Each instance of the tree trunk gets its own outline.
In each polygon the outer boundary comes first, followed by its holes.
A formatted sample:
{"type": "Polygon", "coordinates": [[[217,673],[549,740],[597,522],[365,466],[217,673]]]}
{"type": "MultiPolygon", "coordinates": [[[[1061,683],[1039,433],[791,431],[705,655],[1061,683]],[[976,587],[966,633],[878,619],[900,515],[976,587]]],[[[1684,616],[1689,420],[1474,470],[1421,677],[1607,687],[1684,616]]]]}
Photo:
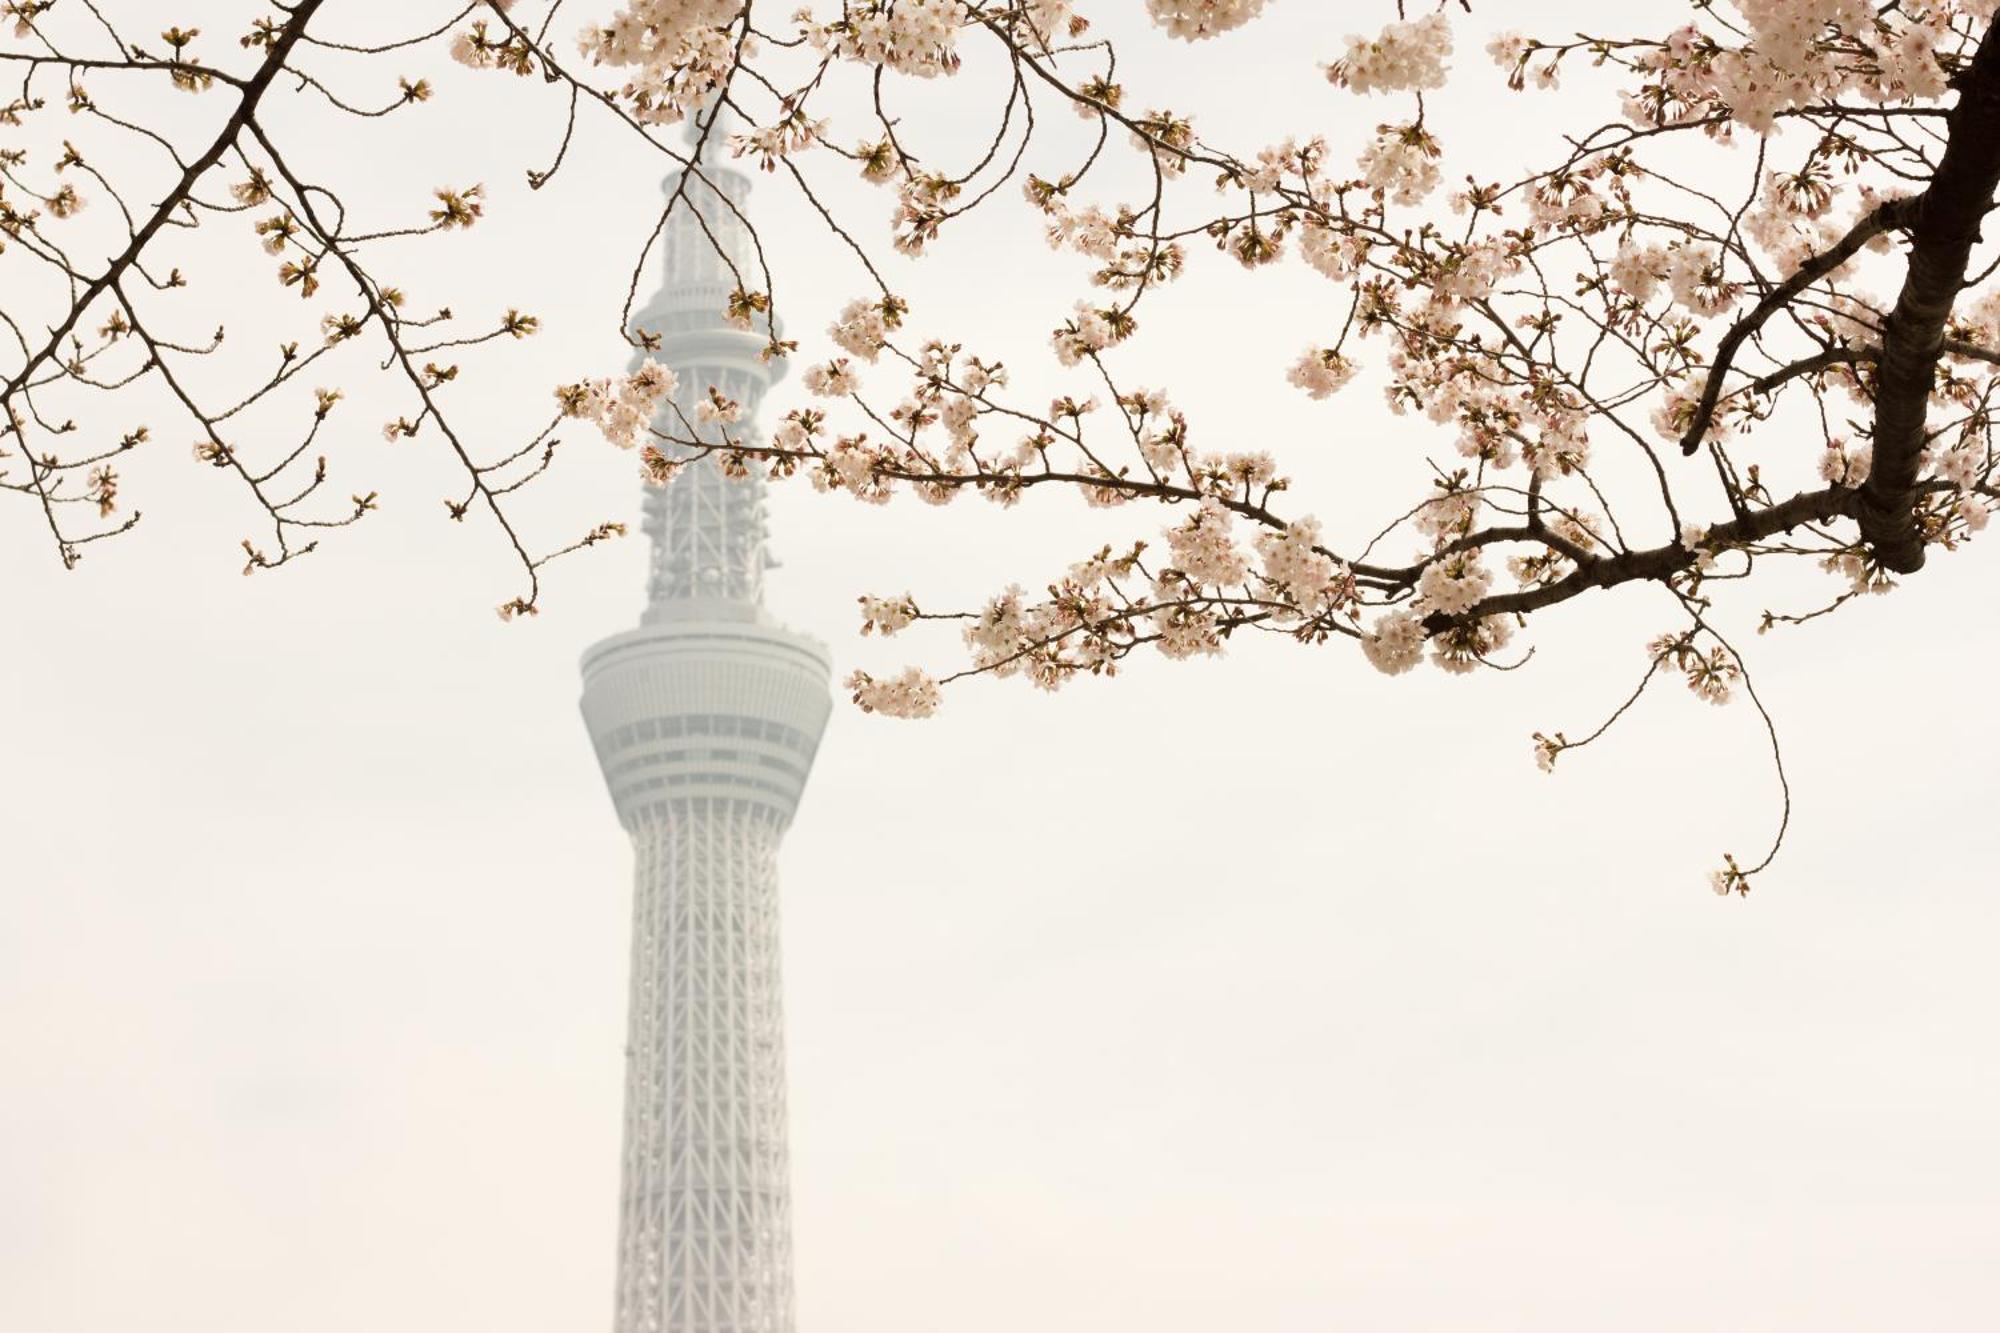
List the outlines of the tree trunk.
{"type": "Polygon", "coordinates": [[[1863,539],[1883,568],[1900,573],[1915,572],[1926,558],[1915,510],[1918,458],[1924,446],[1927,411],[1947,321],[1963,287],[1970,256],[2000,180],[2000,20],[1990,25],[1970,65],[1956,80],[1960,98],[1947,119],[1948,145],[1916,211],[1906,279],[1886,326],[1878,369],[1872,467],[1855,508],[1863,539]]]}

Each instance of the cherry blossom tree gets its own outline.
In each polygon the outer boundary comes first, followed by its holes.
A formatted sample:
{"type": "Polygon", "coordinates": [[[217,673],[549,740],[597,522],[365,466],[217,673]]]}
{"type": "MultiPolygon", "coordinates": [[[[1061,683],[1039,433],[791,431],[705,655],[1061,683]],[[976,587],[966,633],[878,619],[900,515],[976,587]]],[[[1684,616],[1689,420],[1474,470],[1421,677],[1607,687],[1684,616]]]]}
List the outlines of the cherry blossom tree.
{"type": "MultiPolygon", "coordinates": [[[[412,404],[384,432],[438,443],[463,470],[447,517],[492,525],[525,578],[503,616],[535,612],[548,560],[621,533],[608,522],[541,547],[516,520],[512,496],[551,464],[564,419],[590,421],[659,483],[688,465],[790,478],[861,501],[1018,503],[1041,489],[1152,513],[1149,541],[1117,537],[975,607],[933,607],[922,592],[862,598],[864,632],[956,629],[965,657],[848,682],[862,709],[909,718],[934,712],[948,683],[980,673],[1056,688],[1078,674],[1111,675],[1143,649],[1174,659],[1214,654],[1250,630],[1354,647],[1379,671],[1511,669],[1531,623],[1593,591],[1645,587],[1669,610],[1633,687],[1678,677],[1703,700],[1755,699],[1738,648],[1719,628],[1711,592],[1786,562],[1818,564],[1829,581],[1819,602],[1764,612],[1760,630],[1807,620],[1891,587],[1984,529],[1995,502],[1990,407],[2000,355],[2000,292],[1980,232],[2000,184],[2000,0],[1663,0],[1603,7],[1601,33],[1494,33],[1484,5],[1455,0],[1326,6],[1322,133],[1285,111],[1255,143],[1212,139],[1099,32],[1112,0],[478,0],[372,45],[341,36],[356,6],[332,0],[255,5],[228,34],[169,25],[138,0],[1,0],[0,64],[20,77],[0,106],[0,486],[34,516],[64,564],[132,526],[118,463],[156,434],[192,435],[195,460],[232,475],[263,517],[244,572],[282,567],[376,507],[376,490],[333,485],[317,443],[343,395],[317,378],[334,349],[356,342],[412,404]],[[618,319],[633,366],[523,395],[521,436],[489,451],[461,430],[452,392],[460,362],[536,332],[537,318],[510,308],[470,331],[415,307],[374,258],[387,240],[471,229],[488,206],[482,186],[446,180],[424,201],[366,199],[367,181],[331,181],[285,133],[273,106],[300,99],[362,118],[414,115],[446,58],[520,85],[523,122],[549,132],[526,176],[538,188],[596,136],[641,140],[684,174],[635,250],[635,278],[677,211],[690,211],[736,283],[722,314],[804,372],[766,439],[718,387],[678,385],[627,301],[618,319]],[[1324,337],[1290,354],[1289,383],[1314,400],[1381,387],[1433,474],[1418,492],[1380,496],[1381,523],[1362,533],[1328,531],[1273,454],[1239,440],[1242,423],[1194,421],[1150,375],[1142,317],[1195,265],[1289,268],[1324,290],[1324,337]],[[1087,276],[1042,349],[990,347],[885,278],[884,250],[952,264],[951,235],[974,210],[998,210],[1085,261],[1087,276]],[[806,200],[855,274],[855,297],[821,335],[789,336],[767,249],[712,174],[740,159],[806,200]],[[1573,134],[1521,145],[1518,162],[1458,161],[1425,104],[1449,80],[1489,84],[1495,97],[1562,98],[1573,134]],[[267,365],[231,362],[232,391],[190,373],[223,345],[184,331],[230,290],[274,282],[301,298],[304,329],[267,365]],[[960,163],[914,152],[907,129],[972,64],[998,74],[980,148],[960,163]],[[179,419],[106,431],[73,418],[85,398],[99,419],[140,388],[166,389],[179,419]],[[1013,390],[1007,362],[1048,351],[1073,383],[1050,404],[1013,390]],[[894,196],[891,225],[844,207],[826,182],[858,176],[894,196]],[[220,107],[184,135],[156,128],[146,108],[181,95],[220,107]],[[181,268],[190,234],[219,227],[240,241],[218,265],[181,268]],[[166,175],[150,192],[101,167],[107,139],[166,175]],[[1053,160],[1048,124],[1058,110],[1090,128],[1085,151],[1053,160]]],[[[1142,0],[1155,25],[1226,62],[1233,31],[1297,0],[1142,0]]],[[[1543,768],[1604,733],[1631,701],[1592,733],[1534,735],[1543,768]]],[[[1768,858],[1716,871],[1717,892],[1744,892],[1768,858]]]]}

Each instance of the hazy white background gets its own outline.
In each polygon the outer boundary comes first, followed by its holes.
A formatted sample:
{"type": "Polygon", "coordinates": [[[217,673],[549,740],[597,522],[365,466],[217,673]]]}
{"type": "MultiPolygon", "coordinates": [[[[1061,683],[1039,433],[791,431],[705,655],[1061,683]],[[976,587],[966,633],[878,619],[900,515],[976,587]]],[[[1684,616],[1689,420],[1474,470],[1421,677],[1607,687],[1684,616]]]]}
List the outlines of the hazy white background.
{"type": "MultiPolygon", "coordinates": [[[[896,725],[839,709],[784,861],[800,1327],[808,1333],[1060,1330],[1858,1329],[1979,1327],[2000,1298],[1993,866],[1995,575],[1982,542],[1886,600],[1753,646],[1756,680],[1783,727],[1798,803],[1791,848],[1748,901],[1717,901],[1701,878],[1725,849],[1759,854],[1777,807],[1754,714],[1660,691],[1606,744],[1536,773],[1528,732],[1588,729],[1629,687],[1670,608],[1655,594],[1587,598],[1540,621],[1533,667],[1507,677],[1383,679],[1351,652],[1257,641],[1212,664],[1136,660],[1122,678],[1044,698],[1012,683],[958,689],[934,723],[896,725]]],[[[233,542],[254,530],[220,474],[193,466],[164,413],[129,485],[146,522],[65,576],[24,504],[0,509],[0,1327],[16,1331],[606,1328],[610,1317],[630,865],[574,706],[580,650],[636,618],[644,553],[638,539],[562,563],[537,620],[504,627],[489,609],[516,590],[491,531],[442,519],[453,481],[425,443],[384,444],[376,427],[408,405],[363,377],[357,357],[329,446],[341,488],[383,490],[384,512],[293,569],[243,580],[233,542]]],[[[412,252],[412,297],[480,319],[511,303],[544,315],[546,334],[469,377],[454,401],[492,439],[516,439],[556,381],[617,367],[612,308],[662,168],[605,135],[537,200],[517,183],[553,138],[539,86],[444,75],[447,96],[398,129],[339,130],[315,150],[364,196],[416,205],[433,184],[488,181],[492,216],[466,239],[412,252]],[[446,165],[408,150],[412,125],[460,146],[446,165]]],[[[1294,266],[1246,281],[1212,263],[1154,310],[1141,345],[1214,446],[1267,435],[1335,531],[1372,531],[1422,477],[1422,440],[1362,383],[1331,408],[1286,389],[1281,368],[1325,324],[1329,289],[1294,266]]],[[[775,494],[773,605],[851,666],[952,661],[953,644],[858,641],[852,597],[910,589],[937,605],[1049,576],[1103,538],[1077,505],[876,511],[791,486],[775,494]]],[[[1140,45],[1159,92],[1227,142],[1261,143],[1272,124],[1355,133],[1392,108],[1328,90],[1311,65],[1376,12],[1281,0],[1266,23],[1203,51],[1140,45]]],[[[1005,353],[1027,383],[1051,374],[1041,335],[1074,299],[1076,268],[1047,255],[1007,200],[910,279],[919,323],[1005,353]]],[[[1483,57],[1462,50],[1463,87],[1438,100],[1441,133],[1495,163],[1565,115],[1561,103],[1499,100],[1483,57]]],[[[636,515],[631,461],[575,431],[568,466],[529,512],[549,545],[603,517],[636,515]]],[[[804,337],[860,286],[761,178],[804,337]]],[[[1509,22],[1565,32],[1602,6],[1513,6],[1509,22]]],[[[265,259],[232,236],[244,283],[265,283],[265,259]]],[[[183,16],[232,41],[234,9],[183,16]]],[[[390,6],[330,6],[385,31],[390,6]]]]}

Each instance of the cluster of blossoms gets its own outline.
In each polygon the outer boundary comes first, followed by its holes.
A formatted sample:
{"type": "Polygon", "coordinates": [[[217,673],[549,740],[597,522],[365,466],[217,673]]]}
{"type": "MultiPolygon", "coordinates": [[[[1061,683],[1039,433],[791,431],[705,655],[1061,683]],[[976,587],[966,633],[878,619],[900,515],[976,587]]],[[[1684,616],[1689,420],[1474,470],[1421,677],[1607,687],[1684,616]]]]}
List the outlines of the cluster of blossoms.
{"type": "Polygon", "coordinates": [[[1414,669],[1422,660],[1429,639],[1420,616],[1407,608],[1386,612],[1375,621],[1361,641],[1363,652],[1371,664],[1384,674],[1399,675],[1414,669]]]}
{"type": "Polygon", "coordinates": [[[581,51],[596,64],[634,70],[617,94],[632,116],[641,123],[667,125],[679,123],[727,84],[739,58],[756,54],[755,40],[732,31],[746,9],[743,0],[631,0],[606,23],[585,29],[578,40],[581,51]]]}
{"type": "Polygon", "coordinates": [[[1357,369],[1355,363],[1335,349],[1310,348],[1306,351],[1288,372],[1288,381],[1315,399],[1324,399],[1339,391],[1352,379],[1357,369]]]}
{"type": "Polygon", "coordinates": [[[1051,333],[1051,344],[1060,363],[1067,367],[1074,366],[1089,356],[1111,346],[1117,339],[1117,329],[1112,321],[1115,313],[1094,308],[1084,302],[1078,302],[1071,317],[1051,333]]]}
{"type": "MultiPolygon", "coordinates": [[[[1943,496],[1944,506],[1937,519],[1948,532],[1954,525],[1963,536],[1979,532],[1988,526],[1992,515],[1991,490],[1987,482],[1994,466],[1994,458],[1983,431],[1968,429],[1949,447],[1934,450],[1928,461],[1930,477],[1952,488],[1943,496]]],[[[1867,462],[1863,459],[1864,479],[1867,462]]]]}
{"type": "Polygon", "coordinates": [[[892,298],[876,301],[858,299],[847,304],[829,329],[829,335],[836,344],[852,356],[872,364],[876,362],[892,331],[900,325],[903,305],[892,298]]]}
{"type": "Polygon", "coordinates": [[[1421,123],[1413,121],[1381,126],[1376,137],[1364,151],[1360,160],[1364,182],[1380,196],[1400,205],[1413,205],[1421,202],[1436,189],[1442,178],[1438,162],[1442,152],[1438,142],[1421,123]]]}
{"type": "Polygon", "coordinates": [[[906,594],[895,598],[864,596],[859,599],[863,616],[863,634],[878,633],[885,637],[895,634],[915,621],[920,615],[913,598],[906,594]]]}
{"type": "MultiPolygon", "coordinates": [[[[1813,160],[1794,171],[1768,171],[1757,204],[1745,217],[1745,234],[1783,271],[1791,271],[1837,243],[1842,232],[1835,206],[1845,202],[1843,186],[1829,163],[1813,160]]],[[[1872,188],[1864,183],[1856,190],[1863,209],[1871,209],[1880,202],[1872,188]]],[[[1883,238],[1874,248],[1885,251],[1888,242],[1883,238]]]]}
{"type": "Polygon", "coordinates": [[[1343,57],[1326,68],[1328,79],[1336,84],[1361,93],[1411,91],[1444,87],[1453,38],[1449,21],[1440,12],[1412,22],[1389,23],[1376,38],[1350,37],[1343,57]]]}
{"type": "Polygon", "coordinates": [[[1536,52],[1536,46],[1529,38],[1517,32],[1507,32],[1496,35],[1487,45],[1486,50],[1493,61],[1507,71],[1509,86],[1516,91],[1524,89],[1531,78],[1538,90],[1552,89],[1559,84],[1559,65],[1557,59],[1551,58],[1531,67],[1529,58],[1536,52]]]}
{"type": "Polygon", "coordinates": [[[1213,37],[1239,27],[1257,17],[1266,4],[1266,0],[1146,0],[1147,10],[1153,21],[1174,37],[1186,40],[1199,40],[1213,37]]]}
{"type": "Polygon", "coordinates": [[[1049,182],[1030,175],[1023,189],[1024,196],[1045,215],[1044,235],[1051,249],[1072,251],[1098,263],[1090,279],[1097,286],[1121,291],[1171,282],[1179,276],[1186,264],[1186,251],[1178,241],[1139,234],[1128,209],[1112,217],[1093,204],[1076,210],[1069,207],[1062,192],[1049,182]]]}
{"type": "Polygon", "coordinates": [[[1449,616],[1459,615],[1477,606],[1488,594],[1493,580],[1475,551],[1461,551],[1446,555],[1427,563],[1417,582],[1417,606],[1426,611],[1434,611],[1449,616]]]}
{"type": "Polygon", "coordinates": [[[826,23],[814,22],[811,10],[801,10],[797,16],[803,40],[822,54],[923,78],[954,73],[961,63],[955,49],[959,31],[971,18],[962,0],[876,0],[872,3],[845,6],[842,16],[826,23]]]}
{"type": "Polygon", "coordinates": [[[1690,312],[1705,318],[1721,315],[1735,305],[1741,288],[1727,277],[1719,251],[1711,247],[1691,244],[1671,247],[1664,257],[1665,279],[1676,302],[1690,312]]]}
{"type": "Polygon", "coordinates": [[[1186,521],[1169,529],[1166,534],[1175,567],[1189,581],[1198,585],[1231,586],[1241,584],[1248,575],[1248,561],[1236,544],[1233,533],[1234,517],[1215,497],[1204,499],[1186,521]]]}
{"type": "MultiPolygon", "coordinates": [[[[1038,656],[1045,662],[1050,658],[1051,639],[1058,631],[1048,606],[1026,606],[1020,585],[1012,585],[990,599],[963,629],[962,636],[975,669],[986,670],[999,679],[1019,674],[1031,667],[1038,656]]],[[[1050,687],[1061,677],[1046,669],[1032,674],[1050,687]]]]}
{"type": "Polygon", "coordinates": [[[1356,585],[1350,569],[1319,546],[1322,529],[1317,519],[1305,515],[1289,522],[1282,532],[1259,532],[1252,542],[1261,562],[1261,576],[1273,592],[1297,610],[1281,612],[1278,618],[1282,624],[1296,623],[1300,618],[1320,622],[1333,615],[1354,616],[1357,601],[1356,585]]]}
{"type": "Polygon", "coordinates": [[[1348,281],[1365,271],[1375,247],[1375,241],[1360,231],[1336,227],[1309,220],[1301,229],[1299,248],[1302,258],[1320,274],[1334,281],[1348,281]]]}
{"type": "MultiPolygon", "coordinates": [[[[872,445],[866,436],[840,436],[834,443],[819,450],[821,463],[810,473],[813,486],[823,492],[844,491],[863,503],[886,504],[893,496],[891,477],[900,459],[896,450],[872,445]]],[[[809,451],[816,447],[814,421],[803,413],[788,419],[782,438],[783,443],[796,441],[809,451]]]]}
{"type": "MultiPolygon", "coordinates": [[[[1951,0],[1912,6],[1878,6],[1863,0],[1736,0],[1747,40],[1732,43],[1693,23],[1680,28],[1633,61],[1649,76],[1646,90],[1628,99],[1626,113],[1635,124],[1688,123],[1720,109],[1756,134],[1769,133],[1780,116],[1847,95],[1879,103],[1903,103],[1940,97],[1950,83],[1940,58],[1960,19],[1983,22],[1994,17],[1995,0],[1951,0]]],[[[1494,52],[1503,62],[1515,52],[1494,52]]]]}
{"type": "Polygon", "coordinates": [[[1488,615],[1456,622],[1438,631],[1431,639],[1432,659],[1436,666],[1450,674],[1469,674],[1486,665],[1511,641],[1516,623],[1513,618],[1502,615],[1488,615]]]}
{"type": "Polygon", "coordinates": [[[1641,305],[1650,301],[1660,286],[1667,268],[1667,249],[1661,244],[1642,244],[1629,232],[1621,240],[1615,253],[1607,265],[1607,272],[1611,281],[1622,293],[1641,305]]]}
{"type": "Polygon", "coordinates": [[[647,357],[631,374],[616,379],[604,378],[581,381],[556,390],[563,416],[590,421],[598,426],[608,440],[621,449],[632,449],[646,435],[660,412],[662,404],[674,395],[678,387],[677,377],[670,368],[647,357]]]}
{"type": "Polygon", "coordinates": [[[845,357],[809,367],[802,378],[807,391],[819,397],[828,398],[845,397],[855,392],[860,380],[845,357]]]}
{"type": "Polygon", "coordinates": [[[878,680],[865,671],[856,671],[846,681],[854,702],[864,711],[897,718],[924,718],[932,715],[940,703],[939,683],[913,666],[894,677],[878,680]]]}
{"type": "Polygon", "coordinates": [[[1702,651],[1692,631],[1659,636],[1649,646],[1648,650],[1655,664],[1666,666],[1681,672],[1690,691],[1705,701],[1718,705],[1729,702],[1736,684],[1742,677],[1741,668],[1731,653],[1719,644],[1702,651]]]}
{"type": "MultiPolygon", "coordinates": [[[[1044,231],[1050,249],[1071,249],[1093,259],[1109,261],[1117,256],[1122,236],[1127,234],[1126,227],[1094,205],[1080,210],[1072,210],[1065,206],[1060,195],[1050,192],[1040,204],[1050,219],[1044,231]]],[[[1032,202],[1037,188],[1032,181],[1028,188],[1032,202]]]]}

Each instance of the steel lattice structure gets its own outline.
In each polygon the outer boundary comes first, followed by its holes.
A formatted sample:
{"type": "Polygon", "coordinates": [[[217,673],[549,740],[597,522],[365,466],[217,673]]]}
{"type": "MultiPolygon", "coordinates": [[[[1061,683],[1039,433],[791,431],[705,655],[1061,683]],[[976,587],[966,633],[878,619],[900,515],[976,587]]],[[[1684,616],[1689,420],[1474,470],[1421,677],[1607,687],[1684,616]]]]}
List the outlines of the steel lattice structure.
{"type": "MultiPolygon", "coordinates": [[[[648,603],[639,628],[598,643],[584,657],[582,710],[621,821],[633,840],[635,871],[615,1333],[791,1333],[794,1322],[776,853],[802,792],[831,705],[825,649],[775,623],[761,603],[766,553],[762,478],[732,481],[706,460],[686,467],[644,503],[652,556],[648,603]]],[[[729,327],[721,315],[736,280],[715,254],[710,235],[730,248],[748,274],[747,177],[711,166],[685,184],[700,219],[683,206],[668,227],[663,289],[633,322],[664,335],[659,355],[679,373],[681,422],[711,384],[743,403],[746,420],[777,373],[758,356],[763,340],[729,327]]]]}

